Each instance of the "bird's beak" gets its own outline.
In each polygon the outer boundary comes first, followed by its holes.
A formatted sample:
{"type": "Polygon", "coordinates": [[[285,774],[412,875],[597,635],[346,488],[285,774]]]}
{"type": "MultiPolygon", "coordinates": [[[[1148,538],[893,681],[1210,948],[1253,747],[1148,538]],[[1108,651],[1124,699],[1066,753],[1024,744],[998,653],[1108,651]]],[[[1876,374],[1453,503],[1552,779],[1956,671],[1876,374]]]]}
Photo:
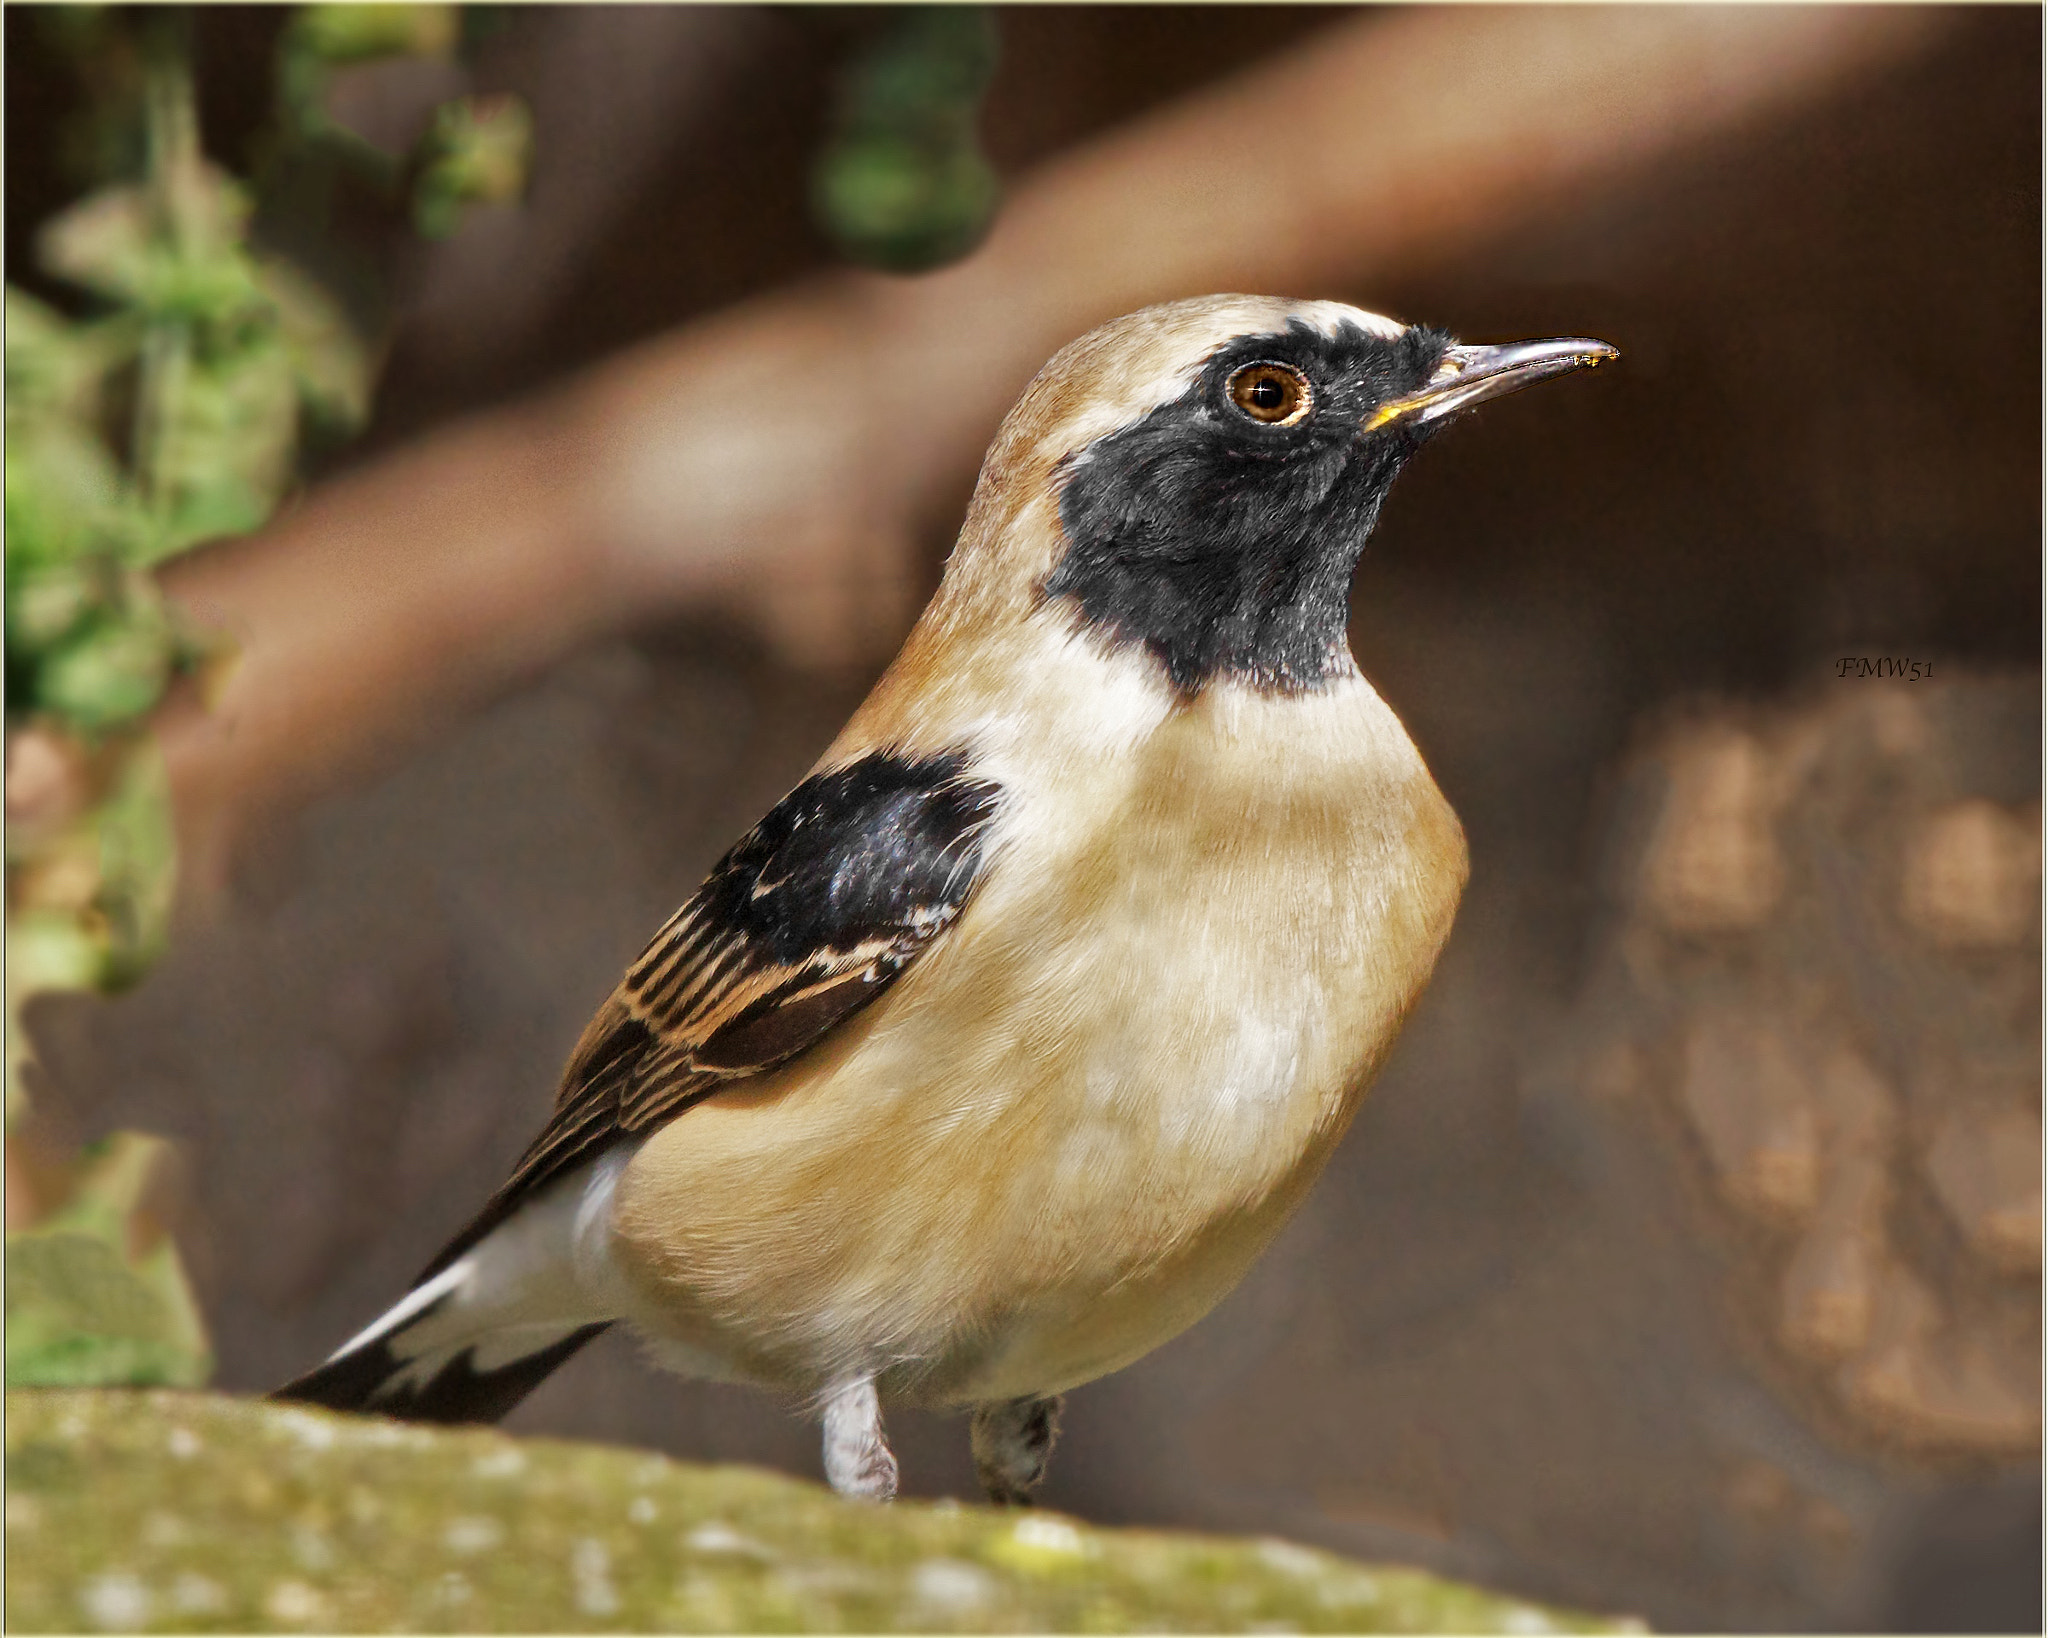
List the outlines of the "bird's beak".
{"type": "Polygon", "coordinates": [[[1360,430],[1370,432],[1395,421],[1420,424],[1576,369],[1594,367],[1619,357],[1618,350],[1607,343],[1585,338],[1564,338],[1485,346],[1452,346],[1426,385],[1417,393],[1380,405],[1360,430]]]}

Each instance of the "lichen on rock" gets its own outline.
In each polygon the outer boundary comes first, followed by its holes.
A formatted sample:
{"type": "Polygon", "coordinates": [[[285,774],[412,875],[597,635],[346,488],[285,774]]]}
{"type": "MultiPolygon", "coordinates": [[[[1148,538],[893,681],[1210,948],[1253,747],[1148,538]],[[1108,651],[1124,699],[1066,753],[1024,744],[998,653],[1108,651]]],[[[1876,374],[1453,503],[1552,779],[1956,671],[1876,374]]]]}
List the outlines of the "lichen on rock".
{"type": "Polygon", "coordinates": [[[207,1394],[162,1391],[24,1390],[7,1393],[6,1622],[10,1631],[914,1631],[1509,1632],[1641,1630],[1523,1604],[1406,1569],[1368,1567],[1292,1544],[1090,1527],[1052,1514],[905,1501],[885,1510],[840,1501],[820,1486],[752,1469],[697,1467],[626,1449],[510,1437],[487,1429],[433,1429],[207,1394]]]}

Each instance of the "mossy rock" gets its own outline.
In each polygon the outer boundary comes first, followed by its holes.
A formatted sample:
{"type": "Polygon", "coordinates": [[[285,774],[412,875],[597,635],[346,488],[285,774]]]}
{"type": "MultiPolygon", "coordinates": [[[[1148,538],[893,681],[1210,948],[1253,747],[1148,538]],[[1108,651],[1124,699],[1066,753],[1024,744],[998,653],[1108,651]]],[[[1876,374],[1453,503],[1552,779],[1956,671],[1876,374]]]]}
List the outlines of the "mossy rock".
{"type": "Polygon", "coordinates": [[[820,1486],[751,1469],[697,1467],[630,1450],[406,1425],[194,1392],[15,1390],[6,1395],[6,1626],[13,1631],[1102,1631],[1540,1632],[1617,1630],[1616,1626],[1499,1598],[1409,1570],[1369,1568],[1290,1544],[1087,1527],[1048,1512],[1009,1513],[942,1502],[873,1508],[840,1501],[820,1486]]]}

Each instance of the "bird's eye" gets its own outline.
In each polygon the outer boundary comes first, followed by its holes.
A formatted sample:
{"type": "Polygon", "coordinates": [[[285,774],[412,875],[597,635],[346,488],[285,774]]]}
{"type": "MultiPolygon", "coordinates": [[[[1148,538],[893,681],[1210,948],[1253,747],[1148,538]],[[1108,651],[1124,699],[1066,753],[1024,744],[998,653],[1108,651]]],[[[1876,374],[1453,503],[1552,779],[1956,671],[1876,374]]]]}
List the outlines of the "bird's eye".
{"type": "Polygon", "coordinates": [[[1290,424],[1306,416],[1310,403],[1310,384],[1300,372],[1287,366],[1273,363],[1255,363],[1244,367],[1230,377],[1226,389],[1231,402],[1250,419],[1269,425],[1290,424]]]}

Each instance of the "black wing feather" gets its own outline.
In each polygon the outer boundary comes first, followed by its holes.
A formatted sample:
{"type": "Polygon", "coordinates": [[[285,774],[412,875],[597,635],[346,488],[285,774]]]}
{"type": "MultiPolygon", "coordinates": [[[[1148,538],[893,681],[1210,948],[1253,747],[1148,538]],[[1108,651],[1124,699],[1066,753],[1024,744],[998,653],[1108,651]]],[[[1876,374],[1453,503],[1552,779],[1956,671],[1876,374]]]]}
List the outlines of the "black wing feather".
{"type": "Polygon", "coordinates": [[[576,1045],[546,1127],[478,1217],[424,1270],[422,1281],[445,1268],[541,1187],[617,1140],[678,1114],[731,1081],[784,1063],[882,993],[959,915],[984,868],[984,833],[1001,799],[999,786],[967,775],[963,753],[912,759],[877,753],[804,780],[731,850],[640,956],[576,1045]]]}

